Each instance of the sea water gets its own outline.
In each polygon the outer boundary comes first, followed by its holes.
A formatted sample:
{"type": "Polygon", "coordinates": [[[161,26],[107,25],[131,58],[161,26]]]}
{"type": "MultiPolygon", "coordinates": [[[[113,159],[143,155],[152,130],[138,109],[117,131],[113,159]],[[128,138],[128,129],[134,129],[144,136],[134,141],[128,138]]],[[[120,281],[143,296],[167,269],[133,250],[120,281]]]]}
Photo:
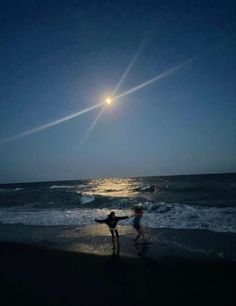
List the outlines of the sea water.
{"type": "MultiPolygon", "coordinates": [[[[94,218],[103,219],[113,210],[118,216],[132,215],[132,206],[137,203],[142,203],[145,210],[142,222],[154,241],[157,233],[161,231],[166,233],[163,241],[172,242],[172,246],[193,249],[193,242],[200,239],[195,236],[188,239],[191,243],[185,241],[190,231],[196,230],[203,237],[203,233],[210,232],[214,235],[214,240],[224,240],[221,234],[226,233],[232,238],[228,247],[231,251],[231,257],[234,257],[235,251],[233,244],[236,234],[236,174],[197,175],[150,177],[143,177],[81,180],[16,184],[8,184],[0,185],[0,224],[7,225],[17,225],[18,231],[4,230],[4,240],[9,236],[12,240],[19,239],[20,230],[22,236],[27,236],[27,229],[37,234],[37,239],[42,241],[53,239],[52,237],[63,237],[63,241],[79,238],[74,232],[77,227],[81,229],[90,227],[90,233],[87,232],[87,236],[97,236],[90,234],[95,223],[94,218]],[[179,238],[173,239],[174,232],[179,238]],[[49,232],[55,235],[48,237],[49,232]],[[179,234],[184,232],[180,239],[179,234]],[[22,226],[22,230],[18,229],[22,226]]],[[[131,235],[132,218],[120,222],[122,234],[127,238],[131,235]]],[[[103,237],[109,236],[109,232],[104,228],[98,235],[96,242],[103,237]]],[[[217,254],[224,254],[228,245],[223,245],[221,251],[218,245],[217,254]]],[[[200,245],[203,252],[208,248],[202,238],[200,245]]],[[[29,240],[36,238],[28,233],[29,240]]],[[[199,250],[199,243],[194,247],[199,250]]],[[[0,240],[3,237],[0,232],[0,240]]]]}

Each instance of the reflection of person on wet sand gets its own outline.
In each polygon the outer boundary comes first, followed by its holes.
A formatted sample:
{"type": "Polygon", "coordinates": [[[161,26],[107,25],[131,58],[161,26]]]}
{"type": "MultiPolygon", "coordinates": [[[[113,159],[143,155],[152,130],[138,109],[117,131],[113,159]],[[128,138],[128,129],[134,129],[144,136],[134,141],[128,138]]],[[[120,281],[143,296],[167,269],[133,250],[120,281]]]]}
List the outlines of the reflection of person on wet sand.
{"type": "Polygon", "coordinates": [[[123,220],[129,218],[128,216],[117,217],[115,214],[116,213],[112,211],[107,217],[106,219],[101,220],[95,219],[96,222],[101,223],[106,223],[108,226],[110,230],[112,236],[112,240],[114,243],[115,239],[115,235],[117,239],[118,242],[119,240],[119,234],[117,226],[118,221],[123,220]]]}
{"type": "Polygon", "coordinates": [[[149,246],[148,244],[137,244],[136,242],[135,246],[137,253],[137,255],[141,257],[145,257],[148,250],[149,246]]]}
{"type": "Polygon", "coordinates": [[[119,256],[120,254],[120,245],[119,240],[115,241],[114,240],[113,238],[112,243],[112,255],[115,256],[119,256]]]}
{"type": "Polygon", "coordinates": [[[147,244],[147,241],[145,239],[145,233],[144,229],[141,224],[141,220],[143,216],[144,210],[144,209],[141,203],[136,205],[135,205],[133,209],[134,211],[133,218],[134,216],[133,222],[133,226],[136,231],[137,231],[137,235],[135,239],[133,239],[135,242],[136,244],[141,237],[143,243],[146,244],[147,244]]]}

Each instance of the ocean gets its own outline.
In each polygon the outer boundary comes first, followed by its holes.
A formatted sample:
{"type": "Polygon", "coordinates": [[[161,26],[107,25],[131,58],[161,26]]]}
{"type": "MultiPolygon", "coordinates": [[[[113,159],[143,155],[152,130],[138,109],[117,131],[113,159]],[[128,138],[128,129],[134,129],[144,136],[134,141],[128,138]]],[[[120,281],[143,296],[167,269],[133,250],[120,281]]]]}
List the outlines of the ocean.
{"type": "MultiPolygon", "coordinates": [[[[110,234],[105,225],[97,225],[93,219],[103,219],[113,210],[119,216],[132,215],[132,206],[137,203],[142,203],[145,209],[142,222],[151,241],[160,247],[155,247],[155,255],[164,254],[167,249],[176,252],[186,252],[211,255],[236,260],[235,240],[236,234],[236,173],[228,174],[193,175],[99,179],[12,184],[6,184],[0,185],[0,240],[17,241],[40,244],[69,249],[97,253],[109,253],[110,247],[110,234]]],[[[132,229],[132,220],[130,218],[119,222],[120,232],[125,245],[123,249],[125,253],[133,253],[130,243],[131,237],[135,234],[132,229]]]]}

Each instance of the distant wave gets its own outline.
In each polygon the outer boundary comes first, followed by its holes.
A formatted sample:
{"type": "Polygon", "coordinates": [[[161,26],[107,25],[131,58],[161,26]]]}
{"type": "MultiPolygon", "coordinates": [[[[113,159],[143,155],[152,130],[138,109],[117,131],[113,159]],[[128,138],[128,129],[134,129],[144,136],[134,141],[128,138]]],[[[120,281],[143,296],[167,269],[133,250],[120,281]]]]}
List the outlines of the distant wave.
{"type": "Polygon", "coordinates": [[[75,185],[70,186],[68,185],[54,185],[49,188],[51,189],[69,189],[74,188],[77,186],[75,185]]]}
{"type": "Polygon", "coordinates": [[[0,189],[0,193],[1,192],[13,191],[11,189],[0,189]]]}
{"type": "Polygon", "coordinates": [[[10,188],[12,189],[8,188],[4,189],[5,188],[1,189],[0,188],[0,192],[6,192],[19,191],[24,190],[24,188],[10,188]]]}
{"type": "Polygon", "coordinates": [[[152,185],[142,185],[144,186],[140,186],[134,189],[137,191],[142,192],[154,192],[157,188],[156,186],[152,185]]]}
{"type": "Polygon", "coordinates": [[[73,189],[75,188],[84,189],[89,187],[89,185],[84,184],[81,184],[77,185],[54,185],[49,187],[49,189],[73,189]]]}
{"type": "Polygon", "coordinates": [[[89,185],[85,184],[81,184],[77,186],[77,187],[81,189],[89,187],[89,185]]]}

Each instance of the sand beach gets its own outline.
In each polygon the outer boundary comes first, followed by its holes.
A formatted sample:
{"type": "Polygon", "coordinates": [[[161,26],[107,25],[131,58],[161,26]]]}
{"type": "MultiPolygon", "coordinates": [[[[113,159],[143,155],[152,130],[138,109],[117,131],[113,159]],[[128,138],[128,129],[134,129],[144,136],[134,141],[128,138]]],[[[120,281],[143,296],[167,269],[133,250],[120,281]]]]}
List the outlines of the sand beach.
{"type": "Polygon", "coordinates": [[[155,260],[149,257],[132,257],[112,255],[105,256],[68,251],[11,242],[0,242],[0,264],[1,268],[0,279],[0,297],[1,305],[7,306],[18,305],[51,305],[133,305],[222,305],[233,306],[235,301],[235,285],[236,265],[234,261],[218,260],[191,259],[178,256],[163,256],[155,260]]]}

